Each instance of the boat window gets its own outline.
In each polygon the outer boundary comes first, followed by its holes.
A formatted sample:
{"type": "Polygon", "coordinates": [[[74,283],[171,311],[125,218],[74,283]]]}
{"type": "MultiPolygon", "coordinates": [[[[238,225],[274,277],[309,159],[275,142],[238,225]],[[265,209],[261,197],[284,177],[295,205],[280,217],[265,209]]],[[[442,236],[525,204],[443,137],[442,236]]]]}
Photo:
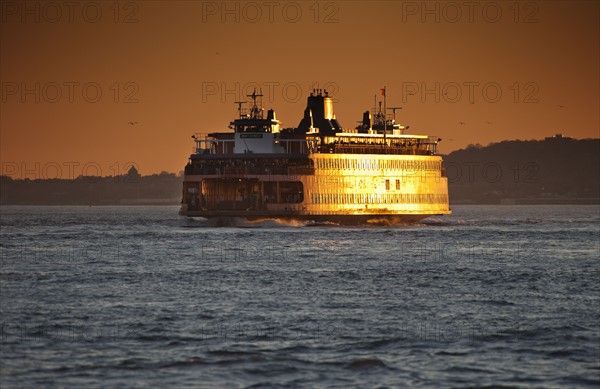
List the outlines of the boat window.
{"type": "Polygon", "coordinates": [[[298,203],[302,202],[304,198],[303,186],[302,182],[298,181],[279,181],[279,203],[285,203],[289,204],[298,203]]]}

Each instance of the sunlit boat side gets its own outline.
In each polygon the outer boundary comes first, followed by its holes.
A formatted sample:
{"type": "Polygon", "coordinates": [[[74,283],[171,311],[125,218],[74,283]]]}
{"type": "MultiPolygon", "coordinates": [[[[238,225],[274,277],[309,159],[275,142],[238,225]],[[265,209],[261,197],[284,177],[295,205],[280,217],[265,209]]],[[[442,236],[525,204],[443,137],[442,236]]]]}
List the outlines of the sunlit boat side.
{"type": "Polygon", "coordinates": [[[245,102],[238,102],[238,118],[229,124],[232,131],[193,135],[195,147],[185,168],[181,214],[186,216],[211,218],[218,217],[241,217],[249,219],[275,218],[329,221],[354,224],[381,218],[402,222],[411,222],[433,215],[449,214],[448,184],[441,156],[435,154],[439,138],[422,135],[409,135],[404,133],[407,128],[398,124],[381,110],[373,115],[365,111],[361,124],[354,129],[343,129],[333,114],[333,102],[326,92],[318,90],[309,95],[304,115],[297,128],[282,129],[273,109],[268,111],[265,118],[259,94],[253,92],[249,112],[242,107],[245,102]]]}

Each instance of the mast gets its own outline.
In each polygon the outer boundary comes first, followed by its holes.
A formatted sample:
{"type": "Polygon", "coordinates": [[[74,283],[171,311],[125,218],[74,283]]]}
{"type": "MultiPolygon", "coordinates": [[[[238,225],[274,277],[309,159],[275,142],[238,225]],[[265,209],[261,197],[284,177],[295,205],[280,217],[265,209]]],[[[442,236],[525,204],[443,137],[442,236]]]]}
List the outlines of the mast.
{"type": "Polygon", "coordinates": [[[251,110],[251,116],[249,116],[253,119],[262,119],[262,91],[261,89],[258,95],[256,92],[256,88],[254,88],[254,90],[252,94],[251,95],[247,95],[247,97],[251,97],[253,102],[251,110]],[[258,99],[258,104],[257,102],[258,99]]]}
{"type": "Polygon", "coordinates": [[[375,93],[374,98],[373,115],[375,116],[377,109],[377,96],[375,93]]]}
{"type": "Polygon", "coordinates": [[[242,104],[246,104],[248,102],[244,101],[235,101],[237,102],[233,102],[238,105],[238,111],[239,117],[241,120],[242,116],[242,104]]]}
{"type": "Polygon", "coordinates": [[[389,107],[388,109],[392,110],[393,114],[393,120],[394,124],[396,120],[395,118],[395,114],[396,110],[402,109],[402,107],[389,107]]]}
{"type": "Polygon", "coordinates": [[[386,140],[387,126],[386,111],[387,113],[386,106],[386,88],[384,85],[384,88],[380,91],[382,91],[383,99],[383,103],[384,107],[383,111],[384,131],[384,145],[388,144],[387,143],[386,140]]]}

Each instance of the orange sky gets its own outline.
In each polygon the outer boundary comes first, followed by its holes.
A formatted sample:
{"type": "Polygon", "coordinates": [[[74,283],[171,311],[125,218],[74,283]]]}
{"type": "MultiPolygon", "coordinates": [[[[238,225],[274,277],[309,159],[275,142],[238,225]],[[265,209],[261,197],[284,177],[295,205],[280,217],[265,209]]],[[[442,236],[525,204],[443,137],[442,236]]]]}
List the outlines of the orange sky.
{"type": "Polygon", "coordinates": [[[181,171],[193,146],[191,134],[225,129],[236,112],[236,91],[251,93],[253,85],[262,86],[265,108],[274,108],[285,127],[298,125],[311,87],[329,87],[336,100],[335,113],[343,127],[354,127],[364,111],[372,107],[374,94],[387,85],[387,106],[402,106],[396,118],[416,133],[441,136],[443,154],[473,143],[485,144],[506,139],[539,139],[559,132],[575,138],[599,137],[600,3],[595,1],[519,2],[352,1],[326,2],[204,2],[196,1],[82,2],[2,1],[0,63],[2,88],[0,148],[3,174],[33,178],[69,178],[83,173],[107,175],[124,172],[132,161],[143,174],[181,171]]]}

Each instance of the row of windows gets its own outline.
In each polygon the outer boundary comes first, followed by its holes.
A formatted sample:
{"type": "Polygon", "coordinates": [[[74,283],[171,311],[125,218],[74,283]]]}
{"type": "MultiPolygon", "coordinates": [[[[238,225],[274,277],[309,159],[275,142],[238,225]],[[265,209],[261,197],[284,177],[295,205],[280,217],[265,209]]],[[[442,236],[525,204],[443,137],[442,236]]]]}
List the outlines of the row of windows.
{"type": "Polygon", "coordinates": [[[448,203],[448,198],[447,194],[347,194],[343,193],[317,194],[314,193],[310,195],[312,203],[317,204],[396,204],[400,203],[405,204],[443,204],[448,203]]]}
{"type": "Polygon", "coordinates": [[[428,161],[400,160],[394,159],[390,160],[384,159],[350,159],[346,158],[338,159],[322,159],[320,158],[315,160],[315,167],[322,169],[362,169],[371,170],[375,169],[394,170],[433,170],[437,171],[441,170],[441,161],[428,161]]]}
{"type": "MultiPolygon", "coordinates": [[[[401,188],[400,180],[398,179],[396,179],[395,182],[395,188],[396,190],[400,190],[401,188]]],[[[390,180],[388,179],[386,179],[385,182],[385,186],[386,190],[390,190],[391,186],[390,184],[390,180]]]]}

